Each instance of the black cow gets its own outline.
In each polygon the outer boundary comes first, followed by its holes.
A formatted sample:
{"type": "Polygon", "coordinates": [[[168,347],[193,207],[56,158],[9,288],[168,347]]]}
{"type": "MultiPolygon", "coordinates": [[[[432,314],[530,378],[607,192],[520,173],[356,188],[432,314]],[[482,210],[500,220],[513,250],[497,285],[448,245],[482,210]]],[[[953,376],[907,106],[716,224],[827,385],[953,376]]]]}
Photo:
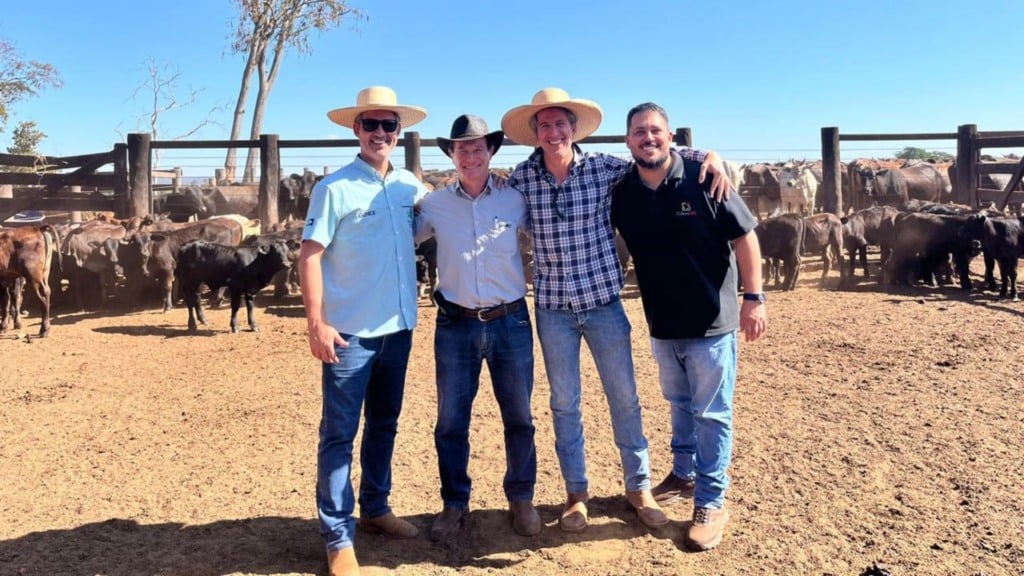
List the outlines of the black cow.
{"type": "Polygon", "coordinates": [[[926,285],[934,285],[938,269],[952,255],[956,271],[959,276],[961,288],[970,290],[969,262],[980,250],[980,242],[967,240],[960,231],[971,216],[953,216],[911,212],[901,213],[895,218],[893,251],[887,263],[886,276],[891,282],[908,285],[914,284],[915,277],[922,279],[926,285]]]}
{"type": "Polygon", "coordinates": [[[253,246],[231,246],[196,240],[183,246],[178,252],[175,274],[189,311],[188,329],[194,333],[197,329],[197,322],[207,325],[198,297],[201,284],[205,284],[213,291],[225,286],[230,293],[231,307],[230,327],[233,334],[238,332],[237,313],[244,296],[249,327],[254,332],[258,331],[253,312],[253,302],[255,294],[268,285],[276,274],[289,266],[289,246],[283,241],[253,246]]]}
{"type": "Polygon", "coordinates": [[[304,220],[308,209],[310,195],[315,184],[323,178],[306,169],[302,175],[292,174],[279,182],[278,195],[278,218],[283,220],[289,217],[297,219],[304,220]]]}
{"type": "Polygon", "coordinates": [[[415,252],[416,258],[417,281],[419,289],[419,297],[430,297],[431,302],[433,302],[433,294],[437,284],[437,245],[436,238],[431,236],[416,246],[415,252]]]}
{"type": "Polygon", "coordinates": [[[843,225],[838,216],[830,213],[821,213],[804,218],[805,226],[803,249],[804,254],[821,254],[823,269],[821,280],[823,285],[834,263],[840,271],[840,283],[844,278],[845,274],[842,264],[843,234],[843,225]]]}
{"type": "Polygon", "coordinates": [[[301,246],[302,228],[298,227],[285,228],[257,235],[252,235],[243,239],[242,245],[251,246],[265,245],[278,241],[284,241],[289,248],[289,267],[275,276],[273,281],[274,285],[273,298],[280,299],[300,290],[298,274],[296,263],[298,262],[299,252],[301,246]]]}
{"type": "Polygon", "coordinates": [[[995,281],[992,272],[994,263],[998,263],[1001,277],[1000,297],[1008,297],[1012,300],[1017,300],[1017,289],[1016,284],[1018,260],[1024,253],[1024,219],[1011,217],[992,217],[981,213],[969,217],[960,232],[962,238],[972,241],[980,241],[985,260],[986,284],[990,290],[995,290],[995,281]]]}
{"type": "Polygon", "coordinates": [[[794,290],[798,276],[801,262],[801,250],[803,245],[805,232],[805,221],[800,215],[788,213],[771,217],[761,221],[755,229],[762,256],[768,263],[768,269],[765,274],[765,285],[774,275],[776,288],[781,284],[783,290],[794,290]],[[778,264],[781,260],[785,279],[784,283],[778,271],[778,264]]]}
{"type": "Polygon", "coordinates": [[[900,211],[890,206],[873,206],[856,212],[842,219],[843,225],[843,244],[849,256],[849,268],[847,274],[847,280],[853,280],[858,254],[865,278],[869,277],[866,252],[869,245],[880,247],[880,258],[883,268],[891,250],[891,244],[886,239],[882,231],[884,221],[889,221],[890,225],[900,211]]]}

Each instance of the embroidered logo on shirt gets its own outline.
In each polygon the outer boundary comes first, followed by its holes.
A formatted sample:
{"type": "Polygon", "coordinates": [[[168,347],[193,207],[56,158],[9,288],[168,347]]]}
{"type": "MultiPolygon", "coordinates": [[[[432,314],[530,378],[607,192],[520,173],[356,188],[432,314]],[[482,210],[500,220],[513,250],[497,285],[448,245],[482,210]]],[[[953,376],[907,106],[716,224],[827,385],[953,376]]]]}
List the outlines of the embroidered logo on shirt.
{"type": "Polygon", "coordinates": [[[360,210],[356,212],[356,217],[358,218],[362,218],[376,215],[376,211],[374,210],[360,210]]]}
{"type": "Polygon", "coordinates": [[[696,215],[696,211],[692,209],[691,204],[685,201],[680,203],[679,211],[676,212],[675,216],[691,216],[696,215]]]}
{"type": "Polygon", "coordinates": [[[316,219],[314,218],[308,218],[305,224],[308,227],[312,227],[315,223],[316,219]]]}

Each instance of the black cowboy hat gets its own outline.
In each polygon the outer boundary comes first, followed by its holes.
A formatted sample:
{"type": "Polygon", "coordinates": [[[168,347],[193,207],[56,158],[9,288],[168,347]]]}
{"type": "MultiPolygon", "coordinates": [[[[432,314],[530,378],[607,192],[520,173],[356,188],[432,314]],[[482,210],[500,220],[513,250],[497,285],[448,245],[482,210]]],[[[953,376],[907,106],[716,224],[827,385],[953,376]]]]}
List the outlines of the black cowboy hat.
{"type": "Polygon", "coordinates": [[[482,118],[474,115],[464,114],[456,118],[452,126],[449,138],[437,137],[437,144],[447,156],[451,157],[451,151],[454,142],[485,138],[488,148],[493,150],[492,154],[497,152],[504,140],[504,134],[501,130],[489,132],[487,124],[482,118]]]}

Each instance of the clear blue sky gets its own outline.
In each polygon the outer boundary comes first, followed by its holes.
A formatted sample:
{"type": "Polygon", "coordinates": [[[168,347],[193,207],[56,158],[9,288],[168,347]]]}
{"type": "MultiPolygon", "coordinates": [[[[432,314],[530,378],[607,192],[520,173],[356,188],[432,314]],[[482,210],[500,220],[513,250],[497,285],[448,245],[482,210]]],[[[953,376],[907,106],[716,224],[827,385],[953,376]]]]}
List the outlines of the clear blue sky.
{"type": "MultiPolygon", "coordinates": [[[[906,132],[955,132],[958,124],[975,123],[981,131],[1024,130],[1021,30],[1024,8],[1022,0],[716,1],[514,1],[467,0],[380,2],[352,0],[369,18],[312,38],[312,55],[290,54],[272,91],[262,131],[288,139],[353,138],[351,133],[326,119],[328,109],[352,105],[360,88],[381,83],[395,88],[401,102],[427,107],[429,118],[413,128],[425,138],[447,135],[455,115],[477,113],[497,129],[506,110],[528,102],[541,87],[560,86],[573,96],[596,100],[606,115],[597,135],[624,134],[625,113],[635,104],[651,100],[667,108],[673,127],[690,126],[697,147],[719,150],[726,157],[744,162],[820,156],[820,127],[837,125],[843,133],[906,132]]],[[[65,85],[14,105],[8,131],[0,136],[0,147],[9,145],[10,129],[20,120],[34,120],[47,135],[40,151],[53,157],[108,150],[148,112],[144,100],[131,101],[131,93],[146,80],[145,60],[174,65],[180,70],[179,96],[201,88],[200,103],[162,116],[160,138],[171,138],[193,127],[218,103],[227,105],[218,117],[223,127],[206,127],[197,138],[226,139],[244,59],[226,52],[233,8],[229,0],[178,0],[166,2],[52,0],[48,2],[7,2],[0,14],[0,37],[12,41],[23,57],[55,65],[65,85]]],[[[906,145],[954,152],[954,141],[843,143],[843,158],[890,154],[906,145]]],[[[223,152],[165,151],[160,166],[183,165],[189,175],[211,175],[223,152]]],[[[286,172],[346,163],[354,150],[305,150],[282,161],[286,172]]],[[[495,161],[496,166],[510,165],[523,158],[526,148],[508,146],[495,161]]],[[[448,168],[448,160],[436,149],[424,151],[424,168],[448,168]]]]}

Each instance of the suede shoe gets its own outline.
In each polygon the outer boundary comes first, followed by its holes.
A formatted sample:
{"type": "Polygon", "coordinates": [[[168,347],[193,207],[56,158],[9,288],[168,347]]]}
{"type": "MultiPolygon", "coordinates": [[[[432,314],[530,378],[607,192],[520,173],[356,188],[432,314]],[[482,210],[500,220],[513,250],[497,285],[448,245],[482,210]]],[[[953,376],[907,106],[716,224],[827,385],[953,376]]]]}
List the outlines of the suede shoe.
{"type": "Polygon", "coordinates": [[[394,539],[409,539],[418,536],[418,529],[409,522],[397,517],[394,513],[391,512],[374,518],[369,518],[361,517],[359,523],[360,527],[370,532],[381,534],[394,539]]]}
{"type": "Polygon", "coordinates": [[[566,502],[559,520],[560,529],[565,532],[574,533],[584,532],[588,524],[588,516],[587,503],[590,497],[586,491],[579,493],[568,493],[566,502]]]}
{"type": "Polygon", "coordinates": [[[525,500],[511,502],[509,507],[512,518],[512,523],[513,529],[518,535],[527,537],[536,535],[542,530],[542,522],[536,510],[531,501],[525,500]]]}
{"type": "Polygon", "coordinates": [[[636,512],[640,521],[646,526],[653,529],[662,527],[668,524],[669,520],[660,507],[652,495],[651,490],[647,489],[636,491],[627,491],[626,495],[629,503],[636,512]]]}
{"type": "Polygon", "coordinates": [[[469,513],[468,508],[457,508],[445,506],[441,512],[435,518],[432,524],[430,532],[430,539],[435,542],[439,542],[445,540],[458,531],[464,526],[469,513]]]}
{"type": "Polygon", "coordinates": [[[353,547],[347,547],[338,550],[328,551],[328,572],[329,576],[359,576],[360,572],[353,547]]]}
{"type": "Polygon", "coordinates": [[[673,504],[692,497],[694,490],[694,480],[681,478],[670,472],[666,478],[657,486],[652,489],[652,494],[657,503],[662,506],[673,504]]]}
{"type": "Polygon", "coordinates": [[[685,541],[687,547],[695,551],[703,551],[710,550],[718,546],[722,539],[724,528],[729,519],[729,514],[727,510],[702,507],[695,507],[691,525],[688,530],[685,541]]]}

